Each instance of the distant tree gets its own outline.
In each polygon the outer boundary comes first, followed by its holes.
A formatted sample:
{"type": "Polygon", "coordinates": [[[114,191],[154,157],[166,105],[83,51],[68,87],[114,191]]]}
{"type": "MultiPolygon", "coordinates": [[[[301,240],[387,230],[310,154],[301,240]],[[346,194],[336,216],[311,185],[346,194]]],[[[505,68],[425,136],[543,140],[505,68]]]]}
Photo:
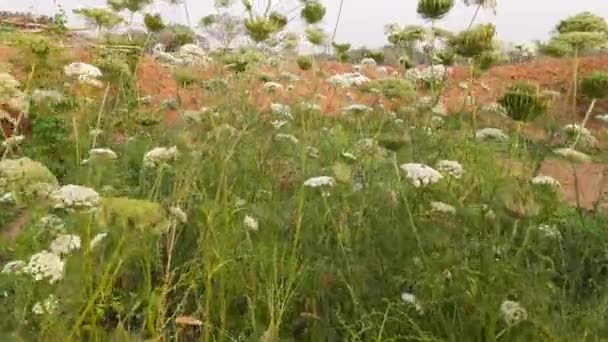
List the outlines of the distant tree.
{"type": "Polygon", "coordinates": [[[234,0],[215,0],[214,5],[216,13],[205,16],[200,19],[198,25],[206,34],[221,44],[223,48],[228,49],[234,41],[236,39],[245,33],[243,20],[241,17],[233,15],[228,12],[229,8],[234,4],[234,0]]]}
{"type": "Polygon", "coordinates": [[[133,20],[134,14],[138,12],[143,10],[149,4],[153,3],[153,0],[107,0],[108,6],[118,13],[124,10],[128,10],[130,12],[129,25],[131,25],[133,20]]]}
{"type": "Polygon", "coordinates": [[[95,25],[97,33],[98,37],[103,29],[110,29],[120,24],[123,20],[120,16],[113,11],[109,9],[105,8],[82,8],[80,9],[74,9],[73,12],[78,15],[84,18],[89,24],[95,25]]]}

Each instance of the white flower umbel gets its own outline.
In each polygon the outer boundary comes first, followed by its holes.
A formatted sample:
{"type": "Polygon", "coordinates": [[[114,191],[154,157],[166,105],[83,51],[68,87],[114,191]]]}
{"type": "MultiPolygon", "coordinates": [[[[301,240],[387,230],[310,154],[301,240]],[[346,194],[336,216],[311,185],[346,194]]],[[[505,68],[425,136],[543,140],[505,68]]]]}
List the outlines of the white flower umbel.
{"type": "Polygon", "coordinates": [[[335,86],[344,87],[348,87],[359,86],[370,81],[369,78],[357,72],[352,73],[338,74],[330,77],[327,81],[331,84],[335,86]]]}
{"type": "Polygon", "coordinates": [[[419,302],[415,295],[405,292],[401,294],[401,297],[402,301],[410,305],[413,305],[416,310],[421,315],[424,311],[422,306],[419,302]]]}
{"type": "Polygon", "coordinates": [[[444,178],[441,173],[427,165],[418,163],[407,163],[400,166],[401,170],[405,173],[407,177],[415,187],[420,187],[429,185],[437,182],[444,178]]]}
{"type": "Polygon", "coordinates": [[[573,161],[580,162],[587,162],[591,160],[591,157],[590,157],[586,154],[578,151],[571,148],[561,148],[553,151],[555,153],[573,161]]]}
{"type": "Polygon", "coordinates": [[[50,197],[55,203],[55,208],[65,208],[69,210],[73,210],[94,211],[99,205],[101,201],[101,197],[94,189],[82,186],[69,184],[71,185],[66,185],[51,193],[50,197]]]}
{"type": "Polygon", "coordinates": [[[93,137],[97,137],[103,134],[103,130],[97,128],[89,130],[89,134],[93,137]]]}
{"type": "Polygon", "coordinates": [[[608,123],[608,113],[604,114],[595,116],[595,118],[605,123],[608,123]]]}
{"type": "Polygon", "coordinates": [[[334,186],[336,182],[334,178],[329,176],[318,176],[320,177],[315,177],[307,179],[304,183],[304,187],[317,188],[326,187],[330,188],[334,186]]]}
{"type": "Polygon", "coordinates": [[[360,63],[361,66],[368,67],[375,67],[377,66],[377,62],[372,58],[363,58],[360,63]]]}
{"type": "Polygon", "coordinates": [[[448,160],[440,160],[437,164],[437,170],[445,175],[447,175],[459,179],[463,176],[464,172],[464,168],[458,161],[448,160]]]}
{"type": "Polygon", "coordinates": [[[537,175],[536,177],[532,178],[531,183],[537,185],[547,185],[551,186],[560,187],[560,183],[554,178],[550,176],[542,175],[537,175]]]}
{"type": "Polygon", "coordinates": [[[271,123],[274,129],[279,129],[288,124],[289,124],[289,121],[287,120],[275,120],[271,122],[271,123]]]}
{"type": "Polygon", "coordinates": [[[272,113],[278,115],[288,117],[289,119],[293,119],[293,117],[291,113],[291,107],[288,105],[283,104],[279,103],[272,103],[271,105],[271,109],[272,113]]]}
{"type": "Polygon", "coordinates": [[[259,223],[257,219],[249,215],[246,215],[243,221],[244,226],[249,230],[252,231],[258,231],[259,229],[259,223]]]}
{"type": "Polygon", "coordinates": [[[92,157],[97,156],[102,157],[106,157],[111,159],[115,159],[117,158],[117,154],[112,150],[107,148],[94,148],[89,151],[89,156],[92,157]]]}
{"type": "Polygon", "coordinates": [[[24,261],[20,260],[13,260],[15,261],[11,261],[4,265],[3,269],[2,269],[1,273],[8,274],[18,274],[22,273],[23,269],[25,268],[26,264],[24,261]]]}
{"type": "Polygon", "coordinates": [[[302,108],[305,110],[310,111],[321,111],[321,108],[318,104],[305,102],[305,103],[302,104],[302,108]]]}
{"type": "Polygon", "coordinates": [[[36,314],[37,315],[50,314],[54,313],[57,309],[59,303],[55,296],[51,294],[49,297],[42,302],[38,302],[32,306],[32,313],[36,314]]]}
{"type": "Polygon", "coordinates": [[[55,215],[50,214],[43,217],[37,222],[36,227],[41,230],[50,230],[56,232],[63,231],[65,227],[64,223],[62,219],[55,215]]]}
{"type": "Polygon", "coordinates": [[[280,83],[274,82],[267,82],[263,84],[266,91],[272,92],[280,90],[284,89],[283,88],[283,87],[280,83]]]}
{"type": "Polygon", "coordinates": [[[81,249],[81,238],[77,235],[65,234],[60,235],[51,242],[49,249],[54,254],[61,256],[69,254],[71,251],[81,249]]]}
{"type": "Polygon", "coordinates": [[[597,140],[588,129],[584,127],[577,124],[570,124],[563,127],[562,130],[563,134],[568,138],[574,139],[580,134],[580,141],[583,145],[587,146],[594,145],[597,141],[597,140]]]}
{"type": "Polygon", "coordinates": [[[177,207],[174,206],[169,209],[169,211],[172,217],[178,221],[178,222],[183,224],[187,223],[188,219],[186,214],[181,208],[177,207]]]}
{"type": "Polygon", "coordinates": [[[357,159],[357,157],[353,154],[349,152],[343,152],[345,151],[341,152],[341,156],[346,159],[353,161],[356,161],[357,159]]]}
{"type": "Polygon", "coordinates": [[[485,129],[478,130],[476,133],[476,138],[480,140],[497,140],[502,141],[508,139],[508,137],[501,129],[495,128],[483,128],[485,129]]]}
{"type": "Polygon", "coordinates": [[[431,211],[434,212],[438,212],[451,214],[455,214],[456,212],[456,208],[446,203],[433,201],[433,202],[429,203],[431,204],[431,211]]]}
{"type": "Polygon", "coordinates": [[[74,62],[64,67],[64,73],[69,77],[75,77],[84,76],[92,78],[97,78],[102,77],[102,73],[99,68],[89,64],[81,62],[74,62]]]}
{"type": "Polygon", "coordinates": [[[1,194],[0,197],[0,204],[6,204],[11,205],[16,203],[16,199],[15,195],[11,192],[7,192],[9,193],[1,194]]]}
{"type": "Polygon", "coordinates": [[[48,279],[49,283],[52,284],[62,279],[64,272],[64,263],[60,257],[52,252],[42,251],[32,256],[27,265],[23,268],[23,272],[32,276],[37,281],[48,279]]]}
{"type": "Polygon", "coordinates": [[[500,308],[500,315],[501,317],[507,325],[512,325],[518,323],[527,319],[528,315],[527,311],[517,302],[509,300],[505,300],[501,305],[500,308]]]}
{"type": "Polygon", "coordinates": [[[498,103],[491,103],[481,108],[483,109],[480,110],[490,113],[497,114],[501,116],[508,116],[504,107],[498,103]]]}
{"type": "Polygon", "coordinates": [[[85,84],[96,88],[101,88],[103,87],[103,83],[102,82],[98,80],[85,75],[80,75],[79,77],[78,75],[78,80],[81,84],[85,84]]]}
{"type": "Polygon", "coordinates": [[[561,234],[557,226],[553,225],[546,224],[542,224],[537,227],[537,228],[542,234],[543,236],[548,238],[557,239],[561,238],[561,234]]]}
{"type": "Polygon", "coordinates": [[[176,160],[179,155],[178,148],[174,146],[169,148],[163,147],[157,147],[147,152],[144,156],[143,161],[144,167],[150,168],[154,168],[171,162],[176,160]]]}
{"type": "Polygon", "coordinates": [[[359,114],[366,113],[372,111],[372,108],[366,105],[360,104],[352,104],[343,108],[342,111],[345,113],[359,114]]]}

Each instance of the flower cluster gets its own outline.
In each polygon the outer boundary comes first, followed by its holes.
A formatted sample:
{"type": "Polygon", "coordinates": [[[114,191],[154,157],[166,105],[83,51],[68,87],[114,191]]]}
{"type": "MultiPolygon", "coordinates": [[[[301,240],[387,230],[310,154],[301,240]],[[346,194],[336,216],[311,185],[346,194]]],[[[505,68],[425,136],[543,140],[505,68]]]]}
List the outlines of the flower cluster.
{"type": "Polygon", "coordinates": [[[560,183],[554,178],[550,176],[542,175],[538,175],[531,179],[532,184],[539,185],[547,185],[551,186],[560,187],[560,183]]]}
{"type": "Polygon", "coordinates": [[[312,188],[327,187],[333,187],[336,183],[335,179],[333,177],[325,176],[318,176],[320,177],[315,177],[307,179],[304,183],[304,186],[312,188]]]}
{"type": "Polygon", "coordinates": [[[368,67],[375,67],[377,66],[377,62],[372,58],[363,58],[360,63],[361,66],[368,67]]]}
{"type": "Polygon", "coordinates": [[[442,202],[434,201],[430,203],[431,205],[431,211],[436,212],[447,213],[452,214],[456,213],[456,208],[448,204],[442,202]]]}
{"type": "Polygon", "coordinates": [[[66,185],[51,193],[50,197],[54,201],[57,208],[65,208],[70,210],[95,211],[101,202],[101,197],[94,189],[82,186],[69,184],[71,185],[66,185]]]}
{"type": "Polygon", "coordinates": [[[264,84],[264,89],[267,91],[272,92],[276,91],[284,89],[283,88],[283,87],[280,83],[274,82],[267,82],[265,83],[264,84]]]}
{"type": "Polygon", "coordinates": [[[576,139],[576,137],[580,135],[580,142],[585,146],[590,146],[596,144],[597,140],[588,129],[577,124],[570,124],[563,127],[562,130],[563,135],[568,139],[576,139]]]}
{"type": "Polygon", "coordinates": [[[504,300],[500,307],[500,315],[507,325],[512,325],[518,323],[527,319],[528,315],[527,311],[517,302],[509,300],[504,300]]]}
{"type": "Polygon", "coordinates": [[[558,148],[560,149],[555,149],[553,152],[563,157],[571,160],[577,162],[587,162],[591,160],[591,157],[584,153],[578,151],[571,148],[558,148]]]}
{"type": "Polygon", "coordinates": [[[49,283],[53,284],[63,278],[64,270],[64,262],[59,255],[48,251],[43,251],[33,255],[23,269],[23,273],[31,275],[37,282],[48,278],[49,283]]]}
{"type": "Polygon", "coordinates": [[[508,139],[508,137],[501,129],[495,128],[484,128],[482,129],[477,131],[476,134],[476,138],[480,140],[498,140],[500,141],[508,139]]]}
{"type": "Polygon", "coordinates": [[[51,242],[49,249],[53,253],[60,256],[65,255],[74,250],[77,250],[81,248],[81,238],[77,235],[65,234],[61,234],[51,242]]]}
{"type": "Polygon", "coordinates": [[[442,179],[443,179],[443,175],[439,172],[431,167],[424,164],[416,163],[407,163],[400,166],[401,170],[405,172],[406,176],[416,188],[420,187],[425,186],[436,183],[442,179]]]}
{"type": "Polygon", "coordinates": [[[257,219],[249,215],[246,215],[243,221],[244,226],[249,230],[252,231],[258,231],[259,229],[259,223],[257,219]]]}
{"type": "Polygon", "coordinates": [[[38,302],[32,306],[32,313],[37,314],[35,315],[49,314],[54,313],[57,309],[59,303],[55,296],[51,294],[49,297],[42,302],[38,302]]]}
{"type": "Polygon", "coordinates": [[[449,74],[449,69],[443,65],[439,64],[438,65],[430,66],[419,69],[415,68],[408,69],[405,74],[405,78],[411,82],[415,84],[419,83],[430,84],[432,83],[437,84],[444,82],[447,78],[449,74]]]}
{"type": "Polygon", "coordinates": [[[370,81],[370,79],[360,73],[356,72],[355,73],[351,73],[337,74],[330,77],[327,81],[332,85],[346,88],[348,87],[359,86],[370,81]]]}
{"type": "Polygon", "coordinates": [[[66,76],[73,78],[78,79],[80,83],[86,84],[90,85],[94,87],[100,87],[104,85],[97,79],[103,76],[103,75],[99,68],[89,64],[81,62],[74,62],[64,67],[64,72],[66,76]]]}
{"type": "Polygon", "coordinates": [[[156,147],[149,151],[144,155],[143,162],[144,167],[150,168],[154,168],[171,162],[177,159],[179,153],[177,148],[178,147],[174,146],[169,148],[163,147],[156,147]]]}
{"type": "Polygon", "coordinates": [[[441,172],[457,179],[460,179],[464,173],[464,169],[462,165],[457,161],[449,160],[440,160],[437,164],[437,169],[441,172]]]}
{"type": "Polygon", "coordinates": [[[543,235],[544,237],[551,238],[557,238],[557,239],[561,238],[561,233],[557,227],[558,226],[546,224],[542,224],[537,227],[537,228],[543,235]]]}

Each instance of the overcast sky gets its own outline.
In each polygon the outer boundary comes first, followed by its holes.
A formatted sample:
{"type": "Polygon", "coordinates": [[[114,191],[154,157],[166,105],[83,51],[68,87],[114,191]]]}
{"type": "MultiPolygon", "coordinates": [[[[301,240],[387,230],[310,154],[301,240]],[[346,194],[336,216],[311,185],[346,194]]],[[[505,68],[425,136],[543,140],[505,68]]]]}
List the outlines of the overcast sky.
{"type": "MultiPolygon", "coordinates": [[[[590,11],[602,16],[608,20],[608,0],[498,0],[498,8],[496,16],[489,12],[481,13],[477,22],[490,21],[496,24],[499,39],[510,41],[529,41],[537,39],[546,39],[558,21],[563,18],[584,11],[590,11]]],[[[377,47],[385,44],[384,27],[387,23],[416,24],[423,23],[416,14],[417,0],[344,0],[344,6],[336,40],[350,42],[355,46],[377,47]]],[[[27,11],[42,14],[52,14],[54,10],[53,0],[0,0],[0,9],[6,10],[27,11]]],[[[448,29],[456,30],[465,28],[474,12],[474,8],[468,8],[462,5],[460,0],[456,0],[458,4],[449,15],[438,24],[448,29]]],[[[183,7],[172,7],[161,1],[147,9],[154,11],[160,11],[168,21],[185,22],[186,17],[183,7]]],[[[193,22],[212,11],[213,0],[187,0],[193,22]]],[[[106,0],[55,0],[70,13],[73,8],[103,6],[106,0]]],[[[321,0],[328,8],[324,24],[328,31],[332,31],[337,17],[340,0],[321,0]]],[[[295,4],[297,0],[273,0],[277,2],[295,4]]],[[[71,16],[73,25],[82,25],[71,16]]]]}

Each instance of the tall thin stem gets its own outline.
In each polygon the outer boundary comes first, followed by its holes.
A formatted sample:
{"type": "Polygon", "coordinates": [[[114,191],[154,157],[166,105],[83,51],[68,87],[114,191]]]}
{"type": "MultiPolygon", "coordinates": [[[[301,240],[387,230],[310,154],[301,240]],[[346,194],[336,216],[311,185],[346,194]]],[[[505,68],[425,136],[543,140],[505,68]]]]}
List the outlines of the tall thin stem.
{"type": "Polygon", "coordinates": [[[477,7],[473,16],[470,21],[468,26],[467,31],[470,30],[476,19],[482,6],[481,2],[477,7]]]}
{"type": "Polygon", "coordinates": [[[341,0],[338,13],[332,35],[332,41],[334,41],[337,33],[337,31],[341,17],[344,1],[345,0],[341,0]]]}
{"type": "Polygon", "coordinates": [[[577,114],[576,111],[576,107],[577,101],[576,101],[578,89],[578,70],[579,66],[578,47],[575,47],[574,51],[573,68],[573,81],[572,104],[572,124],[576,123],[576,118],[577,114]]]}
{"type": "Polygon", "coordinates": [[[190,27],[191,27],[191,22],[190,17],[188,4],[187,0],[183,0],[185,14],[186,16],[187,25],[190,27]]]}

